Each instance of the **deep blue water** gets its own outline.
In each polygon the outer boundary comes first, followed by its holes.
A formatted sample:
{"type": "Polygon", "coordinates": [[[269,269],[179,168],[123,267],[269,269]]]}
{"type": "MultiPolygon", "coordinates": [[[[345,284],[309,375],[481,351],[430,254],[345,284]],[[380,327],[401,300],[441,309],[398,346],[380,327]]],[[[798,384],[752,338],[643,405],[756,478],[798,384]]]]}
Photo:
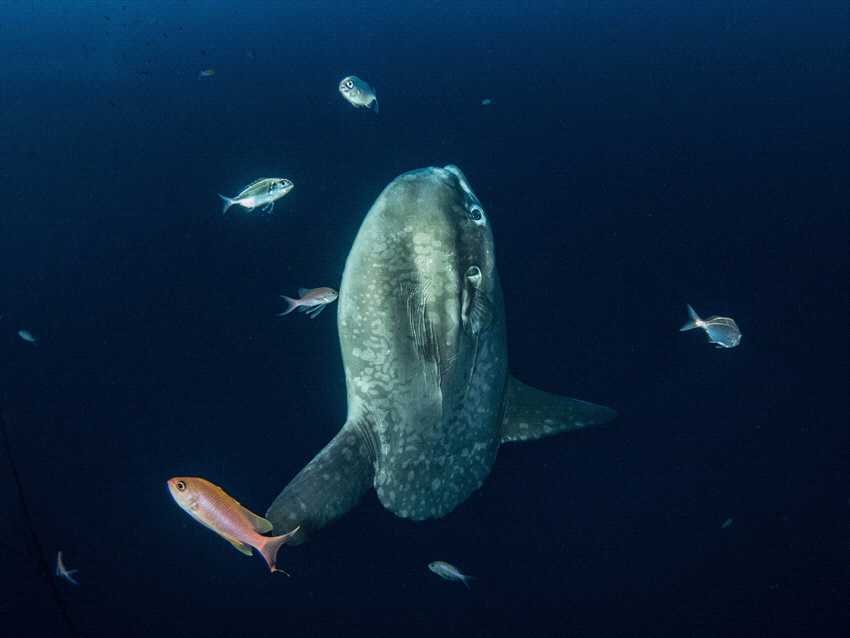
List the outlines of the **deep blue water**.
{"type": "Polygon", "coordinates": [[[0,636],[71,635],[50,580],[80,636],[386,635],[826,635],[843,633],[850,622],[850,432],[848,428],[848,220],[850,216],[850,7],[847,2],[626,2],[0,2],[0,342],[3,417],[30,517],[26,520],[6,455],[0,465],[0,636]],[[338,286],[346,256],[369,205],[392,179],[408,170],[451,163],[462,168],[492,221],[506,306],[511,370],[529,385],[615,407],[620,416],[607,426],[504,447],[482,488],[444,519],[415,523],[390,514],[371,491],[359,506],[304,545],[280,550],[279,563],[292,577],[269,573],[260,558],[238,553],[175,507],[164,482],[174,475],[203,476],[261,515],[286,483],[332,438],[346,418],[345,388],[333,306],[317,317],[276,316],[299,286],[338,286]],[[219,199],[266,175],[288,177],[296,186],[269,215],[234,208],[223,217],[219,199]],[[680,333],[688,302],[701,314],[734,317],[744,337],[735,349],[715,349],[700,331],[680,333]],[[351,73],[376,86],[381,114],[348,105],[336,86],[351,73]],[[470,592],[427,571],[432,560],[446,560],[477,577],[470,592]],[[51,575],[59,549],[81,584],[76,587],[51,575]],[[31,522],[51,570],[42,569],[27,523],[31,522]],[[39,339],[35,346],[17,336],[22,328],[39,339]]]}

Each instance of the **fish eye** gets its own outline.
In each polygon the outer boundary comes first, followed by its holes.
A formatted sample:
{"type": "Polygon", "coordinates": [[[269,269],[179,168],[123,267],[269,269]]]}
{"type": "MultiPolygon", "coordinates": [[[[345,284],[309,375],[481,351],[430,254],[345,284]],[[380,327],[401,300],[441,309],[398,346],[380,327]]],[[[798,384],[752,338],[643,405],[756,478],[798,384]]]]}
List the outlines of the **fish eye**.
{"type": "Polygon", "coordinates": [[[180,491],[182,491],[186,488],[186,484],[182,481],[178,481],[175,485],[175,487],[180,491]]]}
{"type": "Polygon", "coordinates": [[[470,210],[470,217],[475,221],[482,220],[483,212],[481,208],[477,206],[473,206],[470,210]]]}

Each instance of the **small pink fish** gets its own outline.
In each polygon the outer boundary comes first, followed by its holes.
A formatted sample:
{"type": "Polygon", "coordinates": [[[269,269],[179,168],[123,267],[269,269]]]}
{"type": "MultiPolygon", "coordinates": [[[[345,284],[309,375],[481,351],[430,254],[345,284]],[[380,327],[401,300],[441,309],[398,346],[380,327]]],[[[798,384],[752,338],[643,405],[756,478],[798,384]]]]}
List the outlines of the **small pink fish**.
{"type": "Polygon", "coordinates": [[[295,299],[282,295],[289,305],[286,311],[277,316],[282,316],[288,314],[298,307],[301,312],[305,312],[313,318],[318,315],[325,306],[338,298],[338,292],[331,288],[323,287],[312,289],[300,288],[298,292],[300,299],[295,299]]]}
{"type": "Polygon", "coordinates": [[[219,487],[202,478],[192,477],[174,477],[167,482],[172,496],[179,506],[198,522],[214,531],[232,544],[241,552],[251,556],[253,547],[261,553],[272,572],[280,570],[275,565],[277,552],[296,532],[299,528],[280,536],[270,537],[261,535],[272,530],[272,524],[267,520],[254,514],[242,506],[219,487]]]}

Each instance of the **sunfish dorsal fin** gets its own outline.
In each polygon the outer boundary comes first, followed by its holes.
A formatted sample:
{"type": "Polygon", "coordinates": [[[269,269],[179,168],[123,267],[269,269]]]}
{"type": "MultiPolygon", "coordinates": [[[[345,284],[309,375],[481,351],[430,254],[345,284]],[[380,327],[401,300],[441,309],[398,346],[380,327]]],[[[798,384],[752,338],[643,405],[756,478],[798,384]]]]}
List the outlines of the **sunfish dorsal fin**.
{"type": "Polygon", "coordinates": [[[530,387],[510,376],[507,381],[502,410],[503,417],[501,435],[501,442],[533,440],[561,432],[607,422],[616,417],[616,412],[610,408],[571,398],[562,397],[530,387]]]}

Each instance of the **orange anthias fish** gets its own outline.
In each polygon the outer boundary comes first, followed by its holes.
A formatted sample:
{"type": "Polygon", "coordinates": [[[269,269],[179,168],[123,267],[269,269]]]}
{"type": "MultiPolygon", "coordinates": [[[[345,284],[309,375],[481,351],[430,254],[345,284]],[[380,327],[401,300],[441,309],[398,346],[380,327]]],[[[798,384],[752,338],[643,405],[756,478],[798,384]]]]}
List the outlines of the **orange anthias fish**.
{"type": "Polygon", "coordinates": [[[338,298],[338,292],[332,288],[324,287],[312,289],[300,288],[298,292],[300,299],[295,299],[281,295],[289,304],[287,310],[277,316],[282,316],[290,313],[298,306],[302,312],[306,312],[313,318],[319,314],[324,307],[338,298]]]}
{"type": "Polygon", "coordinates": [[[273,572],[278,570],[275,565],[277,552],[296,532],[298,528],[282,536],[270,537],[261,535],[272,530],[272,524],[267,520],[254,514],[242,506],[220,488],[202,478],[192,477],[174,477],[167,482],[172,496],[179,506],[201,524],[211,529],[234,545],[241,553],[252,555],[252,547],[260,552],[273,572]]]}

